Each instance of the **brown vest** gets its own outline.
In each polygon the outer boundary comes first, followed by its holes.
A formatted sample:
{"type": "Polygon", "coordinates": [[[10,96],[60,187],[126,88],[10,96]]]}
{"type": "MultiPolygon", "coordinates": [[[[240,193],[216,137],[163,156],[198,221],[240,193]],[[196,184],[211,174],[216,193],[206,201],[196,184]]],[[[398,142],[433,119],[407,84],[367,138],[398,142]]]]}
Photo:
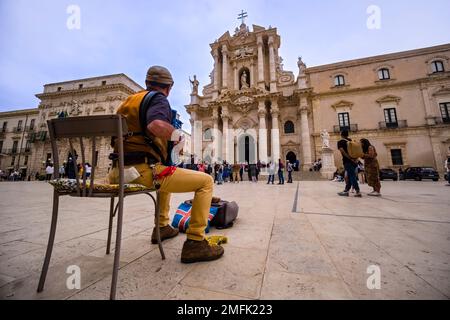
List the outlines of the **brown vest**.
{"type": "MultiPolygon", "coordinates": [[[[162,159],[159,153],[146,142],[144,135],[125,136],[124,141],[124,153],[133,152],[144,152],[149,153],[160,162],[165,162],[168,157],[168,143],[166,140],[156,137],[147,130],[146,131],[147,136],[152,140],[154,145],[159,149],[164,159],[162,159]]],[[[143,100],[149,91],[142,91],[128,97],[120,106],[117,111],[117,113],[125,117],[129,132],[137,133],[142,131],[140,119],[140,107],[143,100]]],[[[116,146],[113,151],[117,152],[116,146]]]]}

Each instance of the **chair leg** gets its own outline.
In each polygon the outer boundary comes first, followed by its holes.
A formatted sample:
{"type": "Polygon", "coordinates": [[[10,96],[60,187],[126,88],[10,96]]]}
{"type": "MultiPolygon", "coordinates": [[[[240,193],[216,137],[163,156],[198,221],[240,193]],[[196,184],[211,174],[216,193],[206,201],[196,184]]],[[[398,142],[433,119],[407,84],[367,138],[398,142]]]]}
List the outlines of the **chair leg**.
{"type": "Polygon", "coordinates": [[[106,254],[108,255],[110,254],[110,250],[112,233],[112,229],[114,213],[114,204],[115,198],[111,196],[110,209],[109,223],[108,234],[107,245],[106,254]]]}
{"type": "Polygon", "coordinates": [[[155,226],[156,236],[160,253],[161,253],[162,260],[165,260],[165,255],[162,244],[160,233],[159,223],[160,219],[160,195],[158,191],[156,193],[156,201],[155,198],[149,193],[147,193],[152,199],[154,203],[155,209],[155,226]]]}
{"type": "Polygon", "coordinates": [[[59,195],[55,189],[53,196],[53,203],[52,216],[51,225],[48,243],[45,257],[43,266],[40,277],[37,291],[38,293],[43,291],[47,274],[52,253],[54,242],[56,231],[58,214],[59,204],[59,195]]]}
{"type": "Polygon", "coordinates": [[[124,199],[119,197],[118,210],[117,226],[116,239],[115,250],[113,270],[111,286],[110,299],[115,301],[118,274],[120,262],[121,239],[122,235],[123,212],[123,205],[124,199]]]}

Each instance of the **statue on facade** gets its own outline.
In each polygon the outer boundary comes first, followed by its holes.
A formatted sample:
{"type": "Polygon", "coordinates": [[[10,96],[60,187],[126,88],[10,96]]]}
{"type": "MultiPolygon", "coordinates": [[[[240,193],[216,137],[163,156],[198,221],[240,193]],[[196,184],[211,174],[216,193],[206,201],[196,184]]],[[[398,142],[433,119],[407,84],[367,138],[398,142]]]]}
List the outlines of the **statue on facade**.
{"type": "Polygon", "coordinates": [[[326,129],[323,129],[321,133],[322,143],[322,149],[329,149],[330,147],[330,141],[329,143],[330,136],[326,129]]]}
{"type": "Polygon", "coordinates": [[[302,57],[300,57],[298,58],[298,62],[299,74],[300,76],[305,75],[306,69],[306,64],[302,61],[302,57]]]}
{"type": "Polygon", "coordinates": [[[192,86],[192,93],[190,94],[197,95],[198,93],[199,82],[196,78],[196,75],[194,75],[194,79],[192,81],[189,76],[189,80],[192,86]]]}
{"type": "Polygon", "coordinates": [[[247,80],[247,72],[244,70],[241,76],[241,89],[249,88],[247,80]]]}
{"type": "Polygon", "coordinates": [[[74,100],[72,102],[72,106],[69,113],[71,115],[76,115],[74,116],[81,114],[82,112],[80,104],[79,105],[78,101],[74,100]]]}

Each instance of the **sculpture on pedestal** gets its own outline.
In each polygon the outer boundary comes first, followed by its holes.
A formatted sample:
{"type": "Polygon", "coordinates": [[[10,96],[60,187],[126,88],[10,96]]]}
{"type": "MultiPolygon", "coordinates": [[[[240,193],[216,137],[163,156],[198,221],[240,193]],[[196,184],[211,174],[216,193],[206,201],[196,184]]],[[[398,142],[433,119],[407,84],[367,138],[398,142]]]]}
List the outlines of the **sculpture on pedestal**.
{"type": "Polygon", "coordinates": [[[329,149],[330,147],[329,142],[330,136],[326,129],[323,129],[321,133],[322,143],[322,149],[329,149]]]}
{"type": "Polygon", "coordinates": [[[241,89],[248,88],[249,88],[247,80],[247,75],[246,71],[244,71],[241,76],[241,89]]]}
{"type": "Polygon", "coordinates": [[[192,93],[190,94],[197,95],[198,93],[199,82],[196,78],[196,75],[194,75],[194,80],[191,80],[189,76],[189,80],[192,86],[192,93]]]}
{"type": "Polygon", "coordinates": [[[298,63],[299,72],[299,76],[301,76],[305,75],[306,68],[306,64],[302,61],[302,57],[300,57],[299,56],[298,61],[297,65],[298,63]]]}

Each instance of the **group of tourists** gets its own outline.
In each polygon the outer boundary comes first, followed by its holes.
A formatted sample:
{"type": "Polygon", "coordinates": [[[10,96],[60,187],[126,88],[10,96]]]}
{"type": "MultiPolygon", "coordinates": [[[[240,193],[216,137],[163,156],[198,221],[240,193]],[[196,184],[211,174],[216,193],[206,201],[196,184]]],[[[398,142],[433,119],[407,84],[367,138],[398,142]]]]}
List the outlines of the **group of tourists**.
{"type": "MultiPolygon", "coordinates": [[[[360,145],[361,150],[360,157],[355,157],[349,150],[349,145],[354,141],[349,138],[349,132],[345,129],[341,134],[341,139],[338,143],[337,147],[341,153],[344,167],[343,179],[346,185],[343,192],[337,193],[341,196],[349,196],[349,192],[354,189],[355,193],[355,197],[362,197],[358,181],[358,175],[363,172],[368,185],[373,188],[372,192],[368,194],[370,196],[381,197],[380,168],[377,158],[377,153],[375,147],[366,139],[360,139],[360,141],[356,143],[356,146],[360,145]],[[363,164],[360,160],[360,158],[365,162],[363,164]]],[[[338,179],[339,175],[335,173],[335,179],[338,179]]],[[[359,181],[364,182],[363,177],[359,181]]]]}
{"type": "Polygon", "coordinates": [[[298,163],[292,163],[287,159],[286,166],[280,158],[277,163],[271,161],[266,165],[259,161],[255,164],[243,163],[239,163],[231,164],[224,161],[221,163],[216,163],[213,165],[207,162],[201,162],[198,164],[193,164],[189,165],[181,164],[180,167],[205,173],[212,176],[214,178],[214,182],[220,185],[227,183],[238,183],[246,180],[245,173],[248,177],[248,181],[256,183],[260,180],[261,171],[265,171],[268,175],[268,179],[267,184],[275,184],[275,175],[277,175],[279,185],[285,185],[285,173],[287,173],[287,183],[293,183],[292,173],[296,170],[298,163]]]}

